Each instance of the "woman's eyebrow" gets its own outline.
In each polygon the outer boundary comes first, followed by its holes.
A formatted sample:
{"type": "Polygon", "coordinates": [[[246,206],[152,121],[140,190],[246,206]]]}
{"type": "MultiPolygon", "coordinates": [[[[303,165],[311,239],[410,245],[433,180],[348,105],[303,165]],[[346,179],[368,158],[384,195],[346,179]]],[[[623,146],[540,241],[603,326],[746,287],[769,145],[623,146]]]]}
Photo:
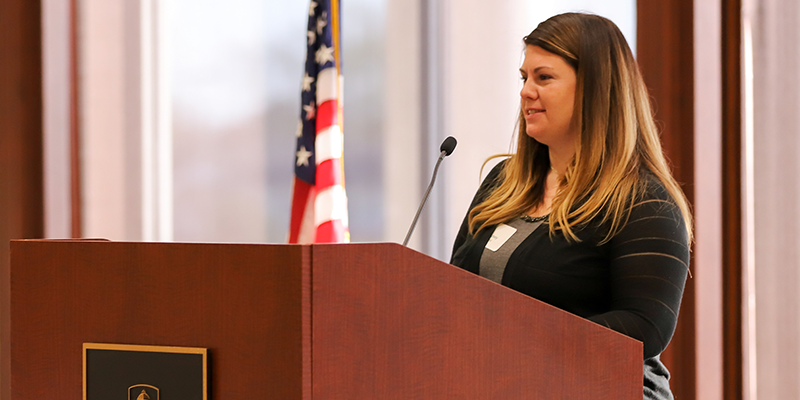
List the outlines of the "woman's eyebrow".
{"type": "MultiPolygon", "coordinates": [[[[546,65],[542,66],[540,66],[535,68],[532,72],[536,73],[543,69],[553,69],[553,67],[546,65]]],[[[523,68],[521,68],[519,69],[520,73],[525,74],[526,72],[527,71],[523,68]]]]}

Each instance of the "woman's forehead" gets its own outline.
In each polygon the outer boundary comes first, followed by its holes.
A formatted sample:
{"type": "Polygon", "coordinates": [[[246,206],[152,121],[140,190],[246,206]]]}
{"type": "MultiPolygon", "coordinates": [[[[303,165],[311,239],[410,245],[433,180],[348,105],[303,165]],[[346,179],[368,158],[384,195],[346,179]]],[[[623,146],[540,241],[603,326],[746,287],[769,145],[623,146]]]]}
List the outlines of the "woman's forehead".
{"type": "Polygon", "coordinates": [[[562,57],[554,53],[552,53],[538,46],[532,45],[526,46],[525,56],[522,69],[533,71],[543,68],[559,69],[571,67],[562,57]]]}

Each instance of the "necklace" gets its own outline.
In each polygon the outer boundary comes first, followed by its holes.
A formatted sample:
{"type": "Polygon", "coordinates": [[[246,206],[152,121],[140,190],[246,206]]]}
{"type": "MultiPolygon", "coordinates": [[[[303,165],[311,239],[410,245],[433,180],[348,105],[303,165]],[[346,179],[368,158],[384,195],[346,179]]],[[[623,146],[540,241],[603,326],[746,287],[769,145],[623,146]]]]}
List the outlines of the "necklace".
{"type": "Polygon", "coordinates": [[[526,222],[527,222],[531,223],[544,221],[548,219],[549,215],[550,214],[545,215],[536,217],[532,217],[528,215],[522,215],[520,218],[526,222]]]}

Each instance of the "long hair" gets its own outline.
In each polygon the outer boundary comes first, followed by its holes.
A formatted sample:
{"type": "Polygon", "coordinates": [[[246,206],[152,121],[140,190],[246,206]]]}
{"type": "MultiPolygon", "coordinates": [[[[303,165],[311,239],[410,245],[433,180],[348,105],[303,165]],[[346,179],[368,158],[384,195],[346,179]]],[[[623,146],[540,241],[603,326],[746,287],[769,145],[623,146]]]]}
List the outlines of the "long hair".
{"type": "MultiPolygon", "coordinates": [[[[568,239],[578,241],[575,231],[600,217],[599,221],[610,228],[601,243],[608,241],[623,227],[637,198],[646,190],[643,173],[650,173],[662,183],[682,213],[690,241],[692,236],[691,216],[687,200],[671,173],[663,153],[649,100],[649,95],[631,51],[624,37],[614,23],[602,17],[590,14],[568,13],[555,16],[543,22],[523,40],[526,46],[537,46],[564,59],[576,72],[576,87],[573,122],[580,132],[575,155],[565,172],[553,201],[549,221],[551,235],[560,229],[568,239]]],[[[517,150],[505,163],[501,172],[500,185],[469,213],[469,228],[472,233],[522,215],[544,200],[545,184],[550,167],[548,148],[526,134],[526,121],[519,110],[517,150]]]]}

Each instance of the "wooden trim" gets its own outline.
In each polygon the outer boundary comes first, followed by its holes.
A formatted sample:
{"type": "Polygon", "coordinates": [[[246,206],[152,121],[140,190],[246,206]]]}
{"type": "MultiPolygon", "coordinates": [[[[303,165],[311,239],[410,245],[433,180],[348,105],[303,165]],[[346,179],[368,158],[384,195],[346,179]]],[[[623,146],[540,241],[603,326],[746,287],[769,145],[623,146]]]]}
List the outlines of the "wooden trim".
{"type": "Polygon", "coordinates": [[[743,399],[743,343],[742,331],[743,327],[742,302],[743,287],[742,282],[743,261],[742,224],[742,168],[741,75],[741,37],[742,5],[741,0],[723,0],[721,4],[722,18],[722,149],[722,181],[723,213],[722,224],[723,270],[722,275],[723,295],[723,394],[725,399],[743,399]]]}
{"type": "MultiPolygon", "coordinates": [[[[656,121],[662,132],[662,145],[673,170],[673,174],[682,187],[689,201],[694,203],[694,48],[694,13],[692,0],[673,0],[655,1],[645,0],[637,3],[637,58],[646,84],[651,94],[656,121]]],[[[672,375],[671,386],[675,397],[681,399],[695,399],[697,391],[696,370],[696,323],[695,280],[689,278],[686,283],[678,324],[670,345],[662,355],[662,359],[672,375]]]]}
{"type": "Polygon", "coordinates": [[[78,29],[78,9],[77,0],[70,0],[70,7],[70,110],[70,181],[71,215],[71,237],[76,238],[82,237],[82,219],[80,159],[80,123],[79,107],[80,103],[79,90],[79,74],[78,29]]]}
{"type": "MultiPolygon", "coordinates": [[[[0,211],[4,217],[1,221],[3,230],[16,238],[41,238],[44,230],[43,217],[43,123],[41,3],[37,1],[19,0],[3,1],[0,10],[0,51],[3,60],[0,64],[0,124],[2,131],[0,142],[0,170],[4,171],[0,177],[0,195],[3,207],[0,211]]],[[[7,251],[9,238],[3,238],[3,252],[7,251]]]]}
{"type": "Polygon", "coordinates": [[[2,130],[0,137],[0,222],[0,263],[7,263],[9,238],[40,238],[44,235],[43,164],[43,122],[42,62],[41,4],[37,1],[21,0],[9,0],[0,3],[0,52],[3,56],[0,65],[0,126],[2,130]]]}
{"type": "MultiPolygon", "coordinates": [[[[44,234],[43,143],[43,108],[41,2],[28,0],[5,0],[0,2],[0,51],[2,57],[0,64],[0,146],[0,305],[10,305],[10,283],[8,276],[10,252],[9,238],[41,238],[44,234]]],[[[10,325],[10,315],[0,312],[0,355],[11,351],[10,338],[6,333],[10,325]]],[[[10,381],[0,379],[0,399],[11,399],[10,381]]],[[[0,363],[0,375],[10,372],[10,360],[4,357],[0,363]]]]}

